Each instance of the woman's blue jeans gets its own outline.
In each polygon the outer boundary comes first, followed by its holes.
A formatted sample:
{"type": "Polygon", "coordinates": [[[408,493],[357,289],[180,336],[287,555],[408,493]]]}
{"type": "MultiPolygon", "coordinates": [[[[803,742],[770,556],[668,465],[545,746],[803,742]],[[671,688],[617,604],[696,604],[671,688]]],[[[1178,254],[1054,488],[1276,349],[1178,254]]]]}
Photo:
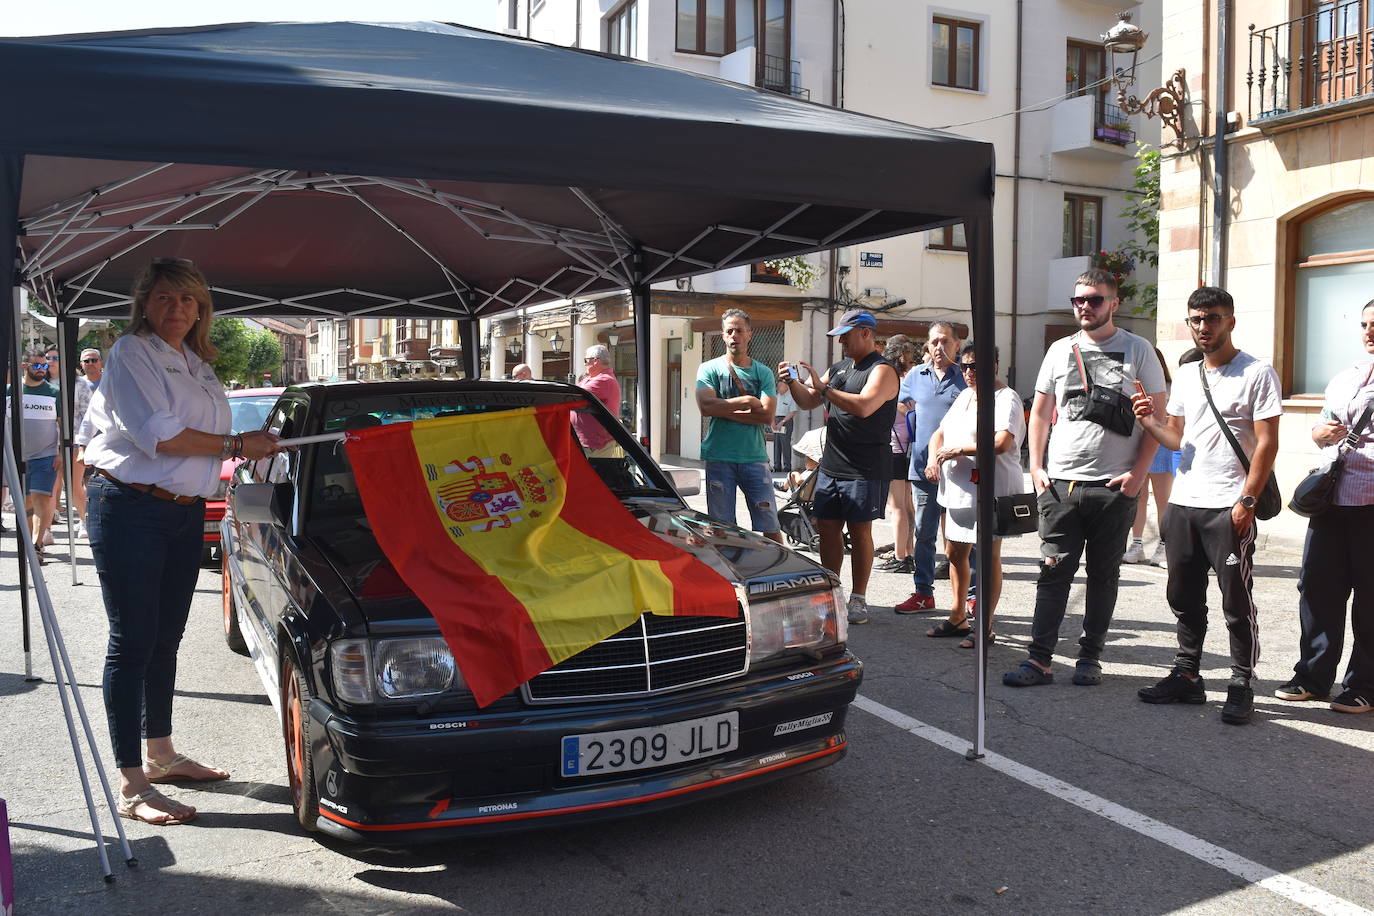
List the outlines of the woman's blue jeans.
{"type": "Polygon", "coordinates": [[[198,578],[203,537],[204,501],[182,506],[95,475],[88,486],[88,525],[89,537],[109,623],[109,639],[103,679],[104,699],[117,768],[140,767],[142,760],[141,738],[170,737],[177,655],[198,578]]]}

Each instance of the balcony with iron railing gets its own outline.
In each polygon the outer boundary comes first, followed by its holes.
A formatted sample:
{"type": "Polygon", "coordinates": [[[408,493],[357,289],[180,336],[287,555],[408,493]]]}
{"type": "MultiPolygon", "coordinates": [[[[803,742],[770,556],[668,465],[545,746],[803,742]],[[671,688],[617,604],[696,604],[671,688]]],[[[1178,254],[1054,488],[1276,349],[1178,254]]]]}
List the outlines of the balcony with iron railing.
{"type": "Polygon", "coordinates": [[[1353,105],[1374,104],[1374,4],[1367,0],[1345,0],[1280,24],[1261,29],[1250,26],[1249,58],[1246,79],[1249,101],[1247,121],[1263,128],[1353,105]]]}
{"type": "Polygon", "coordinates": [[[1108,103],[1101,93],[1092,93],[1070,97],[1056,104],[1051,115],[1050,152],[1065,157],[1115,162],[1130,158],[1134,155],[1135,132],[1123,111],[1118,107],[1108,103]]]}
{"type": "Polygon", "coordinates": [[[756,59],[757,69],[757,77],[756,84],[761,88],[809,100],[810,96],[809,90],[800,87],[800,61],[767,54],[759,54],[756,59]]]}

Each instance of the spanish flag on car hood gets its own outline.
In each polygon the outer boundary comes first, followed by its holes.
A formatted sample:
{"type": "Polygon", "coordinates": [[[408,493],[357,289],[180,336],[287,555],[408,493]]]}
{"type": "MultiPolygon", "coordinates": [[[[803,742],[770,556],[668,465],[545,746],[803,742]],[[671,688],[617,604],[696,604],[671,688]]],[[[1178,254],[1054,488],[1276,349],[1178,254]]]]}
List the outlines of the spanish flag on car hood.
{"type": "Polygon", "coordinates": [[[379,546],[410,589],[423,601],[437,621],[478,704],[485,706],[536,675],[630,625],[645,611],[665,615],[735,616],[739,611],[732,583],[695,558],[649,531],[624,507],[594,471],[573,438],[570,416],[580,401],[374,427],[350,432],[345,444],[362,502],[379,546]]]}

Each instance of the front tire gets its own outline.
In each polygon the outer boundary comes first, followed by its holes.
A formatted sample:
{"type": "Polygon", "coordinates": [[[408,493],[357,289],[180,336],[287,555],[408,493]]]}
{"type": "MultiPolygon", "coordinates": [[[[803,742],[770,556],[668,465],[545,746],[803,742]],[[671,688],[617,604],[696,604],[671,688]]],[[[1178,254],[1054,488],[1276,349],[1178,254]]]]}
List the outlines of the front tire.
{"type": "Polygon", "coordinates": [[[292,658],[288,657],[282,662],[282,686],[283,733],[286,756],[288,780],[294,814],[302,827],[309,832],[318,831],[319,803],[313,771],[311,724],[307,708],[309,700],[308,686],[292,658]]]}
{"type": "Polygon", "coordinates": [[[250,654],[238,624],[235,603],[229,577],[229,568],[227,563],[222,566],[222,586],[223,628],[226,644],[235,653],[245,656],[250,654]]]}

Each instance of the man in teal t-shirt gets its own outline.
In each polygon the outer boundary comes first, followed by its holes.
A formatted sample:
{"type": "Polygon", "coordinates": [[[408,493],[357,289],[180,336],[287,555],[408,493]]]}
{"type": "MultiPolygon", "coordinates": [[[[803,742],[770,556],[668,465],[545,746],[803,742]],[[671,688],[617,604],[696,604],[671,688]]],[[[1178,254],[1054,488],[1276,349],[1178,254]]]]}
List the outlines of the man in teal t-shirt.
{"type": "Polygon", "coordinates": [[[773,370],[752,359],[748,354],[752,332],[749,314],[739,309],[729,309],[722,314],[722,336],[727,350],[724,356],[704,362],[697,372],[696,400],[703,416],[709,417],[708,432],[702,444],[702,457],[705,462],[708,515],[734,525],[736,518],[736,488],[746,496],[753,529],[778,542],[782,542],[763,429],[773,422],[776,405],[776,384],[773,370]]]}

